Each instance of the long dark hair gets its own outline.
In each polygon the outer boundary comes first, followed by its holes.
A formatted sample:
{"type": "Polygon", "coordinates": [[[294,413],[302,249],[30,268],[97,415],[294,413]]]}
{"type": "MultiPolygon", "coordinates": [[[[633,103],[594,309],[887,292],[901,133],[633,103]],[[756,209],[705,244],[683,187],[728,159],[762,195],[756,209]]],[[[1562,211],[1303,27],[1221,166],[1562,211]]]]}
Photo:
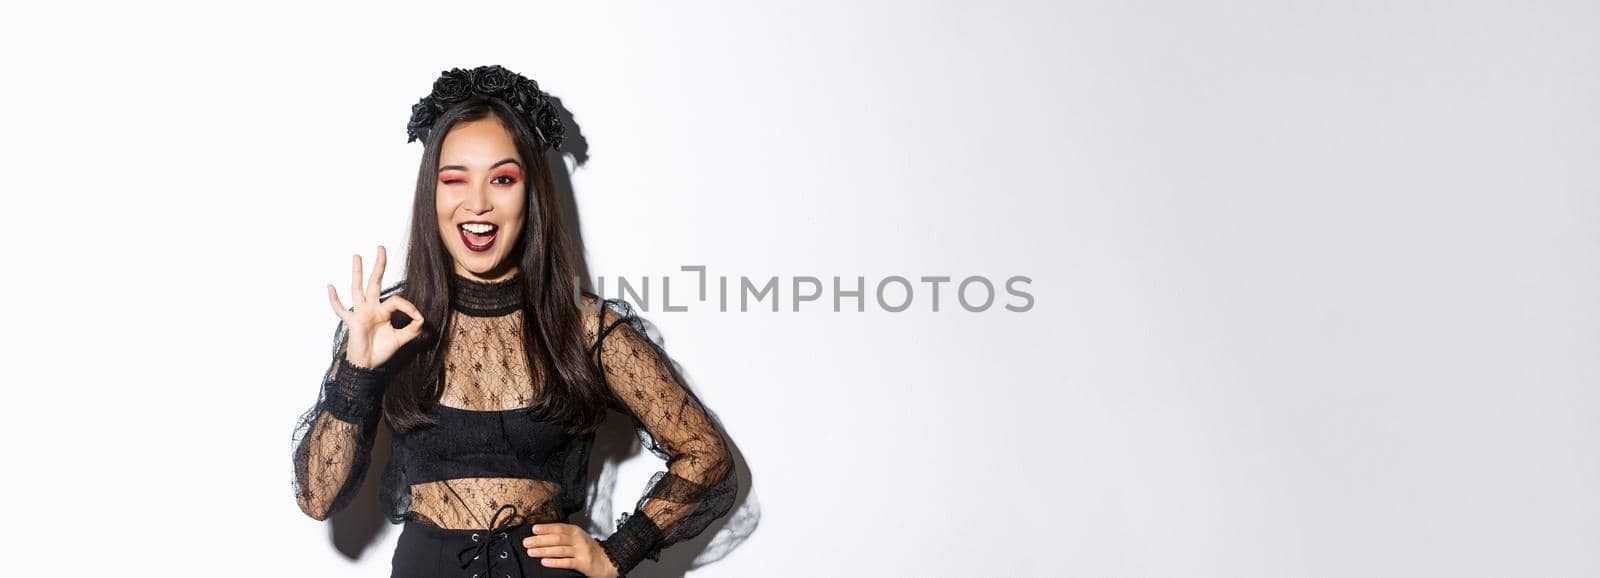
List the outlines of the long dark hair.
{"type": "Polygon", "coordinates": [[[522,332],[523,349],[536,382],[542,382],[528,416],[563,424],[574,434],[594,432],[605,418],[608,394],[585,345],[578,304],[573,300],[576,265],[543,141],[503,101],[476,95],[452,106],[439,117],[424,144],[414,199],[404,281],[395,286],[425,317],[424,334],[403,347],[396,372],[386,391],[383,415],[396,433],[434,423],[423,409],[440,401],[444,386],[444,360],[451,334],[450,277],[455,263],[446,249],[438,225],[435,196],[441,143],[456,123],[496,117],[511,136],[520,157],[531,167],[532,179],[525,179],[525,214],[519,241],[507,258],[517,261],[524,297],[522,332]]]}

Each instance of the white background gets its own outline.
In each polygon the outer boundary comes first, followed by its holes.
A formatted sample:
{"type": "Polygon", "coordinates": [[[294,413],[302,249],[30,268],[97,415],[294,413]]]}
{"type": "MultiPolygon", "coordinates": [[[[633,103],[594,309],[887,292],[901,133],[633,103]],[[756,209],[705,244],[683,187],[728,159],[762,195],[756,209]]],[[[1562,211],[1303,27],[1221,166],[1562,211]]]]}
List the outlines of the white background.
{"type": "MultiPolygon", "coordinates": [[[[314,400],[335,324],[322,285],[347,286],[349,255],[385,244],[400,262],[420,146],[403,137],[410,107],[444,68],[497,63],[534,78],[572,110],[589,147],[572,180],[593,273],[657,278],[692,263],[729,276],[1031,276],[1032,310],[963,312],[944,294],[940,310],[794,311],[649,313],[669,349],[733,437],[761,520],[745,544],[693,576],[1591,576],[1600,574],[1600,196],[1596,4],[1580,2],[1257,2],[959,2],[336,4],[5,3],[0,10],[0,156],[6,165],[4,243],[6,575],[127,571],[133,575],[386,576],[397,528],[386,526],[353,561],[292,500],[289,440],[294,421],[314,400]]],[[[656,464],[646,455],[625,463],[615,499],[626,508],[656,464]]]]}

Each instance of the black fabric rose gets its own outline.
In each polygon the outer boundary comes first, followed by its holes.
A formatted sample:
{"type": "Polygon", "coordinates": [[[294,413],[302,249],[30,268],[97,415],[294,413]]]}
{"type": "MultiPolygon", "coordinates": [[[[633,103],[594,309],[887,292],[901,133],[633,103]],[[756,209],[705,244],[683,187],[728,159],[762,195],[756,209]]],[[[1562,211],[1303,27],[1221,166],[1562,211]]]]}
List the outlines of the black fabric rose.
{"type": "Polygon", "coordinates": [[[474,74],[472,88],[474,92],[494,96],[501,96],[516,84],[514,74],[498,65],[492,65],[477,69],[474,74]]]}
{"type": "Polygon", "coordinates": [[[432,97],[442,104],[448,105],[465,99],[471,94],[473,86],[473,79],[470,72],[457,68],[442,73],[441,77],[434,83],[432,97]]]}
{"type": "Polygon", "coordinates": [[[524,77],[520,77],[518,82],[519,84],[518,88],[520,90],[535,94],[543,94],[537,82],[538,81],[524,77]]]}
{"type": "Polygon", "coordinates": [[[437,115],[434,103],[430,97],[424,97],[417,103],[413,105],[411,118],[407,125],[408,138],[407,142],[425,139],[430,131],[433,123],[437,119],[437,115]]]}
{"type": "Polygon", "coordinates": [[[553,106],[546,106],[540,111],[537,122],[537,128],[552,149],[559,149],[565,135],[564,126],[553,106]]]}
{"type": "Polygon", "coordinates": [[[539,134],[552,149],[558,149],[564,138],[565,129],[554,104],[540,89],[537,82],[497,65],[487,65],[468,70],[457,68],[441,72],[441,76],[434,82],[432,93],[418,101],[412,108],[412,114],[407,126],[408,142],[427,139],[435,122],[453,105],[476,95],[499,99],[512,109],[523,124],[539,134]]]}
{"type": "Polygon", "coordinates": [[[530,118],[534,117],[537,113],[544,105],[543,99],[536,88],[532,88],[526,83],[519,86],[514,92],[514,97],[511,101],[512,106],[521,113],[530,118]]]}

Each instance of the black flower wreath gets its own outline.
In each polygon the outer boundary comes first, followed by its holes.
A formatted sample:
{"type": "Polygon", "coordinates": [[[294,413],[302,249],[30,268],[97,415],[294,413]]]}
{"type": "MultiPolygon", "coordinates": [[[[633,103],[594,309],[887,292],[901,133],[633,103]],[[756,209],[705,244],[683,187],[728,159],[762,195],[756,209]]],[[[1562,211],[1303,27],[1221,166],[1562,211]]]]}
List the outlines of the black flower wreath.
{"type": "Polygon", "coordinates": [[[422,98],[412,108],[412,113],[407,129],[409,142],[426,139],[431,131],[434,123],[447,108],[474,95],[479,95],[497,98],[509,105],[544,141],[552,149],[559,149],[564,137],[565,129],[551,100],[539,88],[537,82],[510,71],[498,65],[489,65],[467,70],[456,68],[443,72],[434,83],[431,94],[422,98]]]}

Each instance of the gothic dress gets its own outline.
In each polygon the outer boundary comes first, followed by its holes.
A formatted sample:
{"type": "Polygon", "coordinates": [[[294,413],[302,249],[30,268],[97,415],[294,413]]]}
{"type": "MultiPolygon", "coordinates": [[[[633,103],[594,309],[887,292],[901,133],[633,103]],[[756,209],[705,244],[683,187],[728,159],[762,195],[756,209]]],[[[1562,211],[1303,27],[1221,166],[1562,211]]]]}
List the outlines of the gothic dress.
{"type": "MultiPolygon", "coordinates": [[[[451,274],[449,336],[441,396],[423,412],[434,423],[393,435],[391,457],[381,480],[380,505],[390,522],[404,525],[393,560],[394,576],[528,577],[535,576],[582,576],[574,571],[545,568],[520,545],[533,523],[562,522],[585,509],[588,461],[595,434],[573,435],[557,424],[537,421],[526,414],[540,383],[524,355],[520,337],[524,299],[518,277],[485,283],[451,274]]],[[[662,349],[647,337],[643,324],[624,301],[584,294],[582,337],[609,393],[609,406],[630,418],[651,452],[665,461],[665,469],[653,475],[632,512],[622,514],[615,532],[598,541],[623,577],[645,558],[657,560],[663,548],[696,536],[731,508],[738,487],[728,444],[697,397],[677,380],[662,349]]],[[[351,365],[345,355],[345,323],[335,328],[330,367],[323,377],[318,402],[299,419],[293,439],[294,489],[300,508],[319,521],[347,506],[361,484],[382,414],[383,395],[394,368],[351,365]]],[[[404,291],[403,281],[383,291],[380,300],[404,291]]]]}

